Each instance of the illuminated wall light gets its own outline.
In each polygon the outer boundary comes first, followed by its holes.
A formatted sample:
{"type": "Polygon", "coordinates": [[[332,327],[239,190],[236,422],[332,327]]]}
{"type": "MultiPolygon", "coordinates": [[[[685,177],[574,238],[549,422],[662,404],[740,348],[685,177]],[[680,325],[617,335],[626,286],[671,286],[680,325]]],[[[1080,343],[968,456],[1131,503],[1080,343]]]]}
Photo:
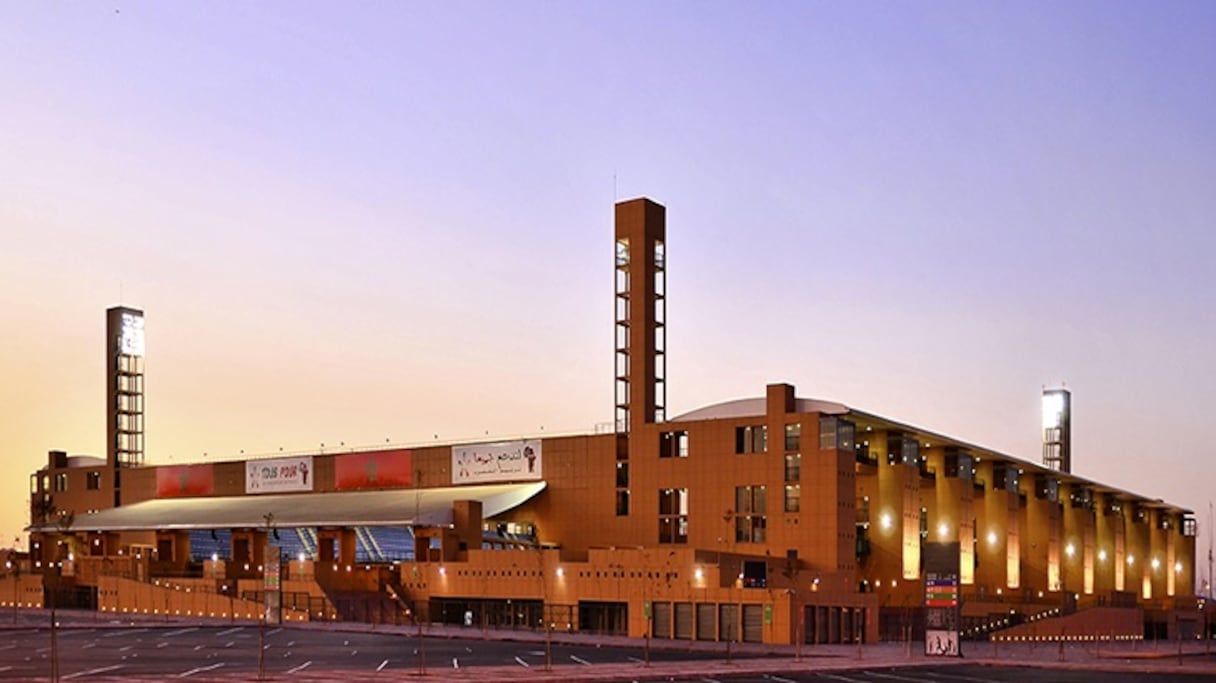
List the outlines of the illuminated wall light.
{"type": "Polygon", "coordinates": [[[1099,551],[1098,556],[1099,561],[1104,561],[1108,558],[1107,557],[1106,551],[1103,549],[1099,551]]]}
{"type": "Polygon", "coordinates": [[[1181,574],[1183,570],[1183,566],[1181,562],[1176,562],[1175,565],[1175,571],[1177,574],[1181,574]]]}
{"type": "Polygon", "coordinates": [[[564,570],[562,567],[558,567],[556,571],[556,574],[559,578],[564,576],[564,570]]]}
{"type": "Polygon", "coordinates": [[[442,575],[446,575],[446,567],[441,566],[439,569],[439,574],[442,575]]]}
{"type": "Polygon", "coordinates": [[[883,513],[880,519],[882,529],[886,530],[890,530],[893,525],[893,521],[891,513],[883,513]]]}
{"type": "Polygon", "coordinates": [[[1126,559],[1126,563],[1130,566],[1134,564],[1135,560],[1135,559],[1134,555],[1129,554],[1126,559]]]}
{"type": "Polygon", "coordinates": [[[938,533],[941,538],[946,538],[949,533],[949,525],[945,522],[943,522],[938,525],[938,533]]]}
{"type": "Polygon", "coordinates": [[[1155,570],[1159,569],[1160,565],[1160,562],[1158,558],[1153,558],[1151,562],[1152,569],[1155,570]]]}
{"type": "Polygon", "coordinates": [[[1070,542],[1066,547],[1066,552],[1067,556],[1072,557],[1075,555],[1075,546],[1070,542]]]}
{"type": "Polygon", "coordinates": [[[697,567],[694,572],[694,576],[697,580],[701,580],[704,576],[704,572],[701,567],[697,567]]]}
{"type": "Polygon", "coordinates": [[[991,545],[995,545],[998,540],[998,536],[994,531],[990,531],[987,536],[988,543],[991,545]]]}

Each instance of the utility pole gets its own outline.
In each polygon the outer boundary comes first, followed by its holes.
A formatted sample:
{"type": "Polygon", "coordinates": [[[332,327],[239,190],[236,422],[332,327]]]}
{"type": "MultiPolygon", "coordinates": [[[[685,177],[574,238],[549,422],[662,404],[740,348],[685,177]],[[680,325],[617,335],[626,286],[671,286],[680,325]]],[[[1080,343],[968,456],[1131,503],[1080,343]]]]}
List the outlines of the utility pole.
{"type": "MultiPolygon", "coordinates": [[[[415,618],[417,629],[419,664],[418,674],[423,677],[426,673],[424,631],[422,620],[422,612],[421,605],[415,600],[414,605],[415,618]]],[[[419,544],[417,535],[418,525],[418,519],[420,515],[420,508],[422,473],[422,469],[415,469],[415,513],[412,526],[415,546],[415,575],[417,575],[418,553],[419,544]]],[[[426,552],[429,565],[429,540],[426,552]]]]}

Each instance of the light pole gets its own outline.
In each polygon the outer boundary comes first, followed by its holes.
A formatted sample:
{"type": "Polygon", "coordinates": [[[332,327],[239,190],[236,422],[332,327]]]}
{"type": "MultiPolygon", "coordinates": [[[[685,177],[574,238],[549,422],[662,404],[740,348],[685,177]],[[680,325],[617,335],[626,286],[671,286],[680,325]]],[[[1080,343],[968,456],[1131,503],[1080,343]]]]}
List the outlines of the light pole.
{"type": "Polygon", "coordinates": [[[17,547],[19,543],[19,537],[15,537],[13,546],[9,553],[9,555],[6,565],[10,577],[13,582],[13,613],[12,618],[14,626],[17,624],[18,608],[18,591],[20,580],[20,563],[17,557],[17,547]]]}
{"type": "MultiPolygon", "coordinates": [[[[726,659],[729,663],[732,659],[732,647],[731,642],[738,625],[739,615],[737,611],[728,631],[725,624],[719,623],[719,631],[724,633],[726,644],[726,659]]],[[[731,523],[738,516],[735,511],[728,509],[723,516],[726,529],[723,542],[733,548],[734,530],[731,523]]],[[[732,599],[735,593],[734,588],[737,581],[738,572],[734,572],[731,578],[728,594],[732,599]]],[[[720,551],[719,556],[719,579],[721,582],[724,567],[720,551]]],[[[719,610],[720,615],[723,610],[719,610]]]]}

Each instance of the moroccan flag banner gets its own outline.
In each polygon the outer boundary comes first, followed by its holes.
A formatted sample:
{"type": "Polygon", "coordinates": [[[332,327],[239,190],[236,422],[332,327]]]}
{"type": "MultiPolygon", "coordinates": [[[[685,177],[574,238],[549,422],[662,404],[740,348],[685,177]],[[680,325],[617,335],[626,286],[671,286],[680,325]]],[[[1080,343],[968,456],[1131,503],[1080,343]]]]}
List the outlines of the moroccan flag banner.
{"type": "Polygon", "coordinates": [[[214,473],[212,464],[197,464],[193,465],[162,466],[157,468],[157,498],[163,498],[205,496],[214,495],[214,473]]]}
{"type": "Polygon", "coordinates": [[[337,490],[353,490],[387,488],[408,486],[412,483],[411,468],[412,461],[410,449],[393,449],[392,450],[374,451],[340,454],[335,457],[335,486],[337,490]]]}

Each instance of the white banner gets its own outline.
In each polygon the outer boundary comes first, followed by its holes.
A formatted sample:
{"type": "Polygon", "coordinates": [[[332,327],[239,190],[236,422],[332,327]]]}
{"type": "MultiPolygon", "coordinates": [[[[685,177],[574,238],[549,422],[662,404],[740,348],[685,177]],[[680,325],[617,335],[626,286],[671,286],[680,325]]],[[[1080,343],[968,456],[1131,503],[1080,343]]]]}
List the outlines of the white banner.
{"type": "Polygon", "coordinates": [[[542,452],[540,440],[515,441],[457,446],[452,446],[452,484],[461,484],[542,479],[542,452]]]}
{"type": "Polygon", "coordinates": [[[246,494],[254,494],[311,491],[314,487],[313,465],[312,456],[297,457],[252,461],[246,462],[246,494]]]}

